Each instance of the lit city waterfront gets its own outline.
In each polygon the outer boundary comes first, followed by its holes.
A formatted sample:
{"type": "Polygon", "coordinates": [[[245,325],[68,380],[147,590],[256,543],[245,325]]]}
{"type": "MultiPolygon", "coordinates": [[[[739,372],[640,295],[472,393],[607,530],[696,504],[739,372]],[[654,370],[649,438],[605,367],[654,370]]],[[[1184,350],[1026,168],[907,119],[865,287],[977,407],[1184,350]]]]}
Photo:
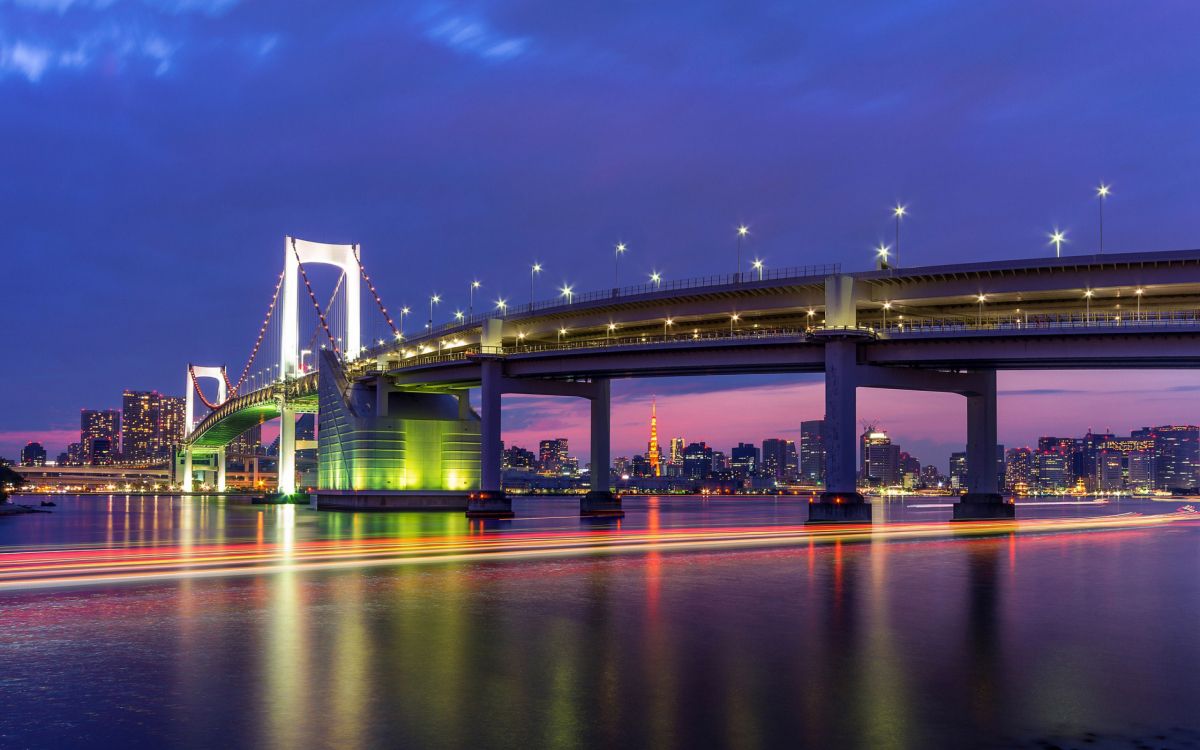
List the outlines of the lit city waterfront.
{"type": "Polygon", "coordinates": [[[1200,138],[1200,4],[1039,2],[682,2],[155,0],[0,0],[0,243],[5,249],[0,374],[0,749],[733,748],[1037,748],[1200,748],[1200,138]]]}

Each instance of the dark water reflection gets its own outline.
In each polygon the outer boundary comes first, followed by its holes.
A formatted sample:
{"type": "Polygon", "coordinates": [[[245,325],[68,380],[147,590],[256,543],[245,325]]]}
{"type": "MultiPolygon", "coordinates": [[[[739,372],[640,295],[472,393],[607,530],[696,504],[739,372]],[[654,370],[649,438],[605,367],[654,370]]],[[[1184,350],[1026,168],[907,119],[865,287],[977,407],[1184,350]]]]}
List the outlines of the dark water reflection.
{"type": "MultiPolygon", "coordinates": [[[[1,747],[870,747],[1072,746],[1190,746],[1200,700],[1200,526],[1177,526],[1100,532],[846,543],[762,550],[637,554],[292,572],[0,594],[0,687],[7,707],[0,715],[1,747]]],[[[581,527],[571,500],[517,501],[518,522],[474,526],[459,516],[319,514],[303,510],[230,506],[216,500],[67,498],[54,515],[0,519],[0,545],[160,545],[484,533],[581,527]]],[[[805,508],[793,500],[632,499],[623,528],[789,524],[803,520],[805,508]]],[[[1024,516],[1174,510],[1174,504],[1026,508],[1024,516]]],[[[880,509],[889,518],[944,519],[946,509],[909,509],[898,503],[880,509]]]]}

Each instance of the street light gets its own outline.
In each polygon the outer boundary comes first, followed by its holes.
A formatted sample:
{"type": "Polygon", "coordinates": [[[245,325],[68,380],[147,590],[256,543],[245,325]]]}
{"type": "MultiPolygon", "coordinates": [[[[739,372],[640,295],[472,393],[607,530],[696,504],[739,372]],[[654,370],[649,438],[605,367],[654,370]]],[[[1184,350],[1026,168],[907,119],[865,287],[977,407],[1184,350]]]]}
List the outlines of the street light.
{"type": "Polygon", "coordinates": [[[876,249],[875,247],[880,270],[886,270],[890,267],[888,261],[888,255],[891,248],[881,243],[876,249]]]}
{"type": "Polygon", "coordinates": [[[1103,239],[1103,210],[1106,199],[1111,193],[1111,186],[1101,182],[1096,189],[1096,194],[1099,200],[1100,236],[1100,253],[1102,254],[1104,250],[1103,239]]]}
{"type": "Polygon", "coordinates": [[[899,267],[900,263],[900,229],[901,219],[907,214],[906,207],[899,203],[892,209],[893,215],[896,221],[896,237],[895,241],[896,255],[896,266],[899,267]]]}
{"type": "Polygon", "coordinates": [[[734,331],[734,323],[740,320],[740,316],[736,313],[732,313],[730,320],[730,334],[733,335],[734,331]]]}
{"type": "Polygon", "coordinates": [[[1056,257],[1061,258],[1061,245],[1066,241],[1066,231],[1061,231],[1056,228],[1053,232],[1048,235],[1050,240],[1048,244],[1053,244],[1056,248],[1056,257]]]}
{"type": "Polygon", "coordinates": [[[541,264],[535,261],[531,268],[530,304],[530,310],[532,313],[534,300],[534,282],[536,275],[543,270],[541,264]]]}
{"type": "Polygon", "coordinates": [[[476,280],[471,282],[469,289],[469,305],[468,314],[473,316],[473,295],[475,290],[481,287],[481,283],[476,280]]]}
{"type": "Polygon", "coordinates": [[[573,286],[565,284],[559,289],[560,293],[560,296],[565,297],[569,306],[573,301],[573,286]]]}
{"type": "Polygon", "coordinates": [[[650,281],[656,285],[656,290],[661,288],[661,280],[662,278],[660,273],[654,270],[650,275],[650,281]]]}
{"type": "Polygon", "coordinates": [[[436,293],[430,297],[430,304],[428,328],[432,331],[433,316],[435,304],[440,303],[440,296],[436,293]]]}
{"type": "Polygon", "coordinates": [[[622,242],[620,242],[615,245],[614,260],[614,289],[619,288],[618,263],[620,256],[626,252],[627,246],[622,242]]]}
{"type": "Polygon", "coordinates": [[[664,340],[668,335],[669,327],[673,325],[673,320],[669,317],[664,320],[664,340]]]}
{"type": "Polygon", "coordinates": [[[737,270],[734,281],[736,283],[740,281],[741,273],[741,268],[740,261],[742,249],[742,239],[748,235],[748,227],[744,225],[739,225],[737,229],[737,270]]]}
{"type": "Polygon", "coordinates": [[[883,311],[883,328],[886,329],[887,325],[887,312],[892,308],[892,304],[888,301],[883,303],[882,307],[883,311]]]}
{"type": "Polygon", "coordinates": [[[1085,316],[1085,323],[1090,325],[1090,303],[1094,293],[1091,289],[1087,289],[1084,294],[1086,307],[1085,316]]]}
{"type": "Polygon", "coordinates": [[[399,336],[402,340],[404,337],[404,320],[405,316],[411,312],[409,307],[406,306],[401,308],[400,315],[400,327],[399,336]]]}
{"type": "Polygon", "coordinates": [[[756,258],[752,263],[753,268],[758,271],[758,280],[761,281],[763,280],[763,270],[764,266],[762,260],[756,258]]]}
{"type": "Polygon", "coordinates": [[[558,341],[561,345],[562,337],[567,334],[567,329],[564,327],[560,327],[557,332],[558,336],[558,341]]]}
{"type": "Polygon", "coordinates": [[[460,310],[456,310],[454,314],[455,319],[459,322],[463,322],[464,318],[464,313],[460,310]]]}
{"type": "Polygon", "coordinates": [[[610,322],[606,328],[606,339],[611,339],[612,334],[617,328],[617,324],[610,322]]]}
{"type": "Polygon", "coordinates": [[[981,293],[977,295],[977,300],[979,307],[978,324],[981,328],[982,325],[982,318],[983,306],[987,299],[986,295],[981,293]]]}
{"type": "Polygon", "coordinates": [[[1135,293],[1137,300],[1137,318],[1140,322],[1141,318],[1140,309],[1142,297],[1145,290],[1142,288],[1136,288],[1135,293]]]}
{"type": "Polygon", "coordinates": [[[496,301],[496,308],[500,310],[502,315],[506,315],[507,307],[506,300],[502,298],[496,301]]]}

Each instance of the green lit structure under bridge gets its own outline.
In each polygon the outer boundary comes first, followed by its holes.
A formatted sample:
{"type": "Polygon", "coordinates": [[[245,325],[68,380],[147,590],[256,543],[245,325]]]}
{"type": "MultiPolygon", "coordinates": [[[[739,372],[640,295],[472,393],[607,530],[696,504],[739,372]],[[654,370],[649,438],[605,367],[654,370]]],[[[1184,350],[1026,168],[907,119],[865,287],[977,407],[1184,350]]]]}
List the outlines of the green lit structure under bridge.
{"type": "Polygon", "coordinates": [[[366,510],[403,508],[410,509],[466,510],[469,493],[480,488],[480,416],[469,406],[468,389],[408,390],[395,388],[384,376],[350,383],[332,354],[324,351],[319,376],[319,423],[318,436],[319,478],[316,499],[318,507],[366,510]]]}

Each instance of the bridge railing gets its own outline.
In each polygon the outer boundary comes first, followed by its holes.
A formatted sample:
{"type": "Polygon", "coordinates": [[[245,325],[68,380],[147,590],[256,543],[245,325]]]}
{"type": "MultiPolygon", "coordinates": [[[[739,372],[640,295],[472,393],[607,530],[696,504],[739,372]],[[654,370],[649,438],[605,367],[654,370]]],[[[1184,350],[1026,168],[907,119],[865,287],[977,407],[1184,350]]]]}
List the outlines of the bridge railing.
{"type": "MultiPolygon", "coordinates": [[[[530,303],[509,305],[500,313],[500,317],[533,313],[538,311],[564,307],[580,303],[620,299],[650,294],[741,284],[749,285],[761,282],[819,277],[840,273],[841,264],[813,264],[773,269],[764,269],[760,277],[757,271],[741,274],[722,274],[666,281],[658,283],[650,282],[635,285],[561,295],[550,299],[537,300],[530,303]]],[[[478,324],[488,319],[497,317],[497,311],[489,311],[437,326],[434,330],[449,330],[467,325],[478,324]]]]}
{"type": "Polygon", "coordinates": [[[875,320],[870,323],[877,331],[888,336],[899,336],[907,334],[972,331],[1025,331],[1059,329],[1116,329],[1136,327],[1178,326],[1183,327],[1200,326],[1200,309],[1177,309],[1176,310],[1114,311],[1067,313],[1015,313],[977,317],[969,316],[875,320]]]}
{"type": "Polygon", "coordinates": [[[504,354],[517,354],[543,352],[626,347],[637,347],[667,343],[688,343],[700,341],[714,342],[723,341],[741,341],[771,339],[795,339],[807,333],[805,328],[779,327],[741,330],[732,332],[704,331],[686,331],[661,334],[613,337],[599,337],[558,342],[540,342],[536,344],[518,344],[504,347],[504,354]]]}

